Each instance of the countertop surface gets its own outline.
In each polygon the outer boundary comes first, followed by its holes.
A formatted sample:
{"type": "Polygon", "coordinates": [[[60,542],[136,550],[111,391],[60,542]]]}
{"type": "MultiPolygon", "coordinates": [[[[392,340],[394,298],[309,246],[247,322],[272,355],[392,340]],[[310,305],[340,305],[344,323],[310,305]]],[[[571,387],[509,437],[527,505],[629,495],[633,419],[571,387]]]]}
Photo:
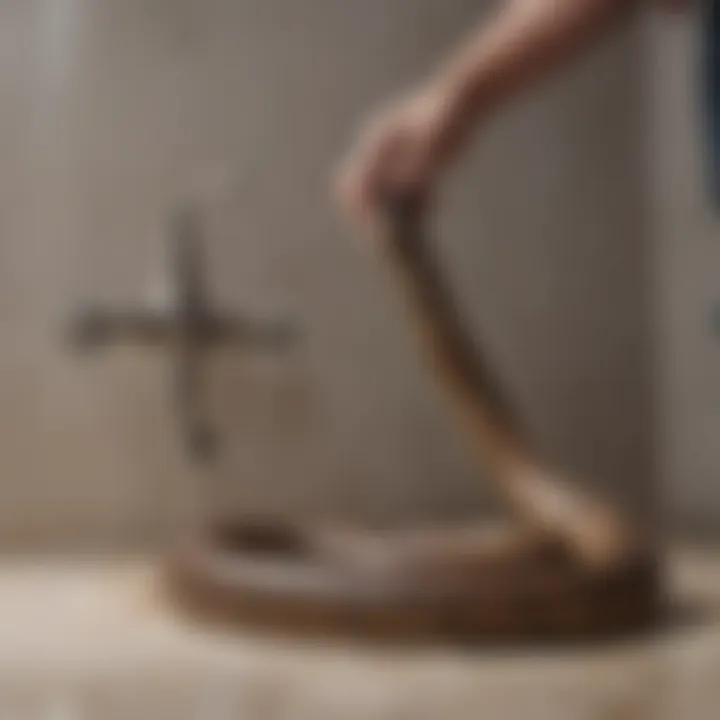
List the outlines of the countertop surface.
{"type": "Polygon", "coordinates": [[[34,718],[154,718],[236,718],[252,720],[341,718],[345,720],[421,719],[580,720],[660,719],[715,720],[720,706],[720,550],[688,548],[671,554],[669,565],[670,586],[684,611],[653,639],[588,648],[491,651],[480,648],[383,648],[337,643],[308,643],[197,627],[170,610],[159,589],[155,562],[145,558],[83,559],[6,559],[0,563],[0,718],[34,718]]]}

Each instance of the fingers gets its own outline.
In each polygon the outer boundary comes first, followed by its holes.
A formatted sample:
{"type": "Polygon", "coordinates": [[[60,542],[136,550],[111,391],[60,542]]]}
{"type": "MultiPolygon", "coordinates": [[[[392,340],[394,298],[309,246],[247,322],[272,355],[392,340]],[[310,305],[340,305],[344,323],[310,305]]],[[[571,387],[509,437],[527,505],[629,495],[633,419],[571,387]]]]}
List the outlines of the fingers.
{"type": "Polygon", "coordinates": [[[401,131],[385,121],[375,123],[362,134],[358,142],[341,166],[336,179],[336,191],[340,204],[355,222],[364,227],[371,222],[381,193],[391,188],[394,181],[395,171],[401,152],[403,139],[401,131]]]}
{"type": "Polygon", "coordinates": [[[338,202],[354,223],[364,231],[373,230],[380,201],[386,196],[411,197],[418,210],[427,210],[428,199],[434,192],[434,186],[445,159],[449,152],[448,139],[452,125],[447,122],[442,104],[433,97],[419,94],[396,103],[365,126],[353,148],[340,167],[335,180],[334,187],[338,202]]]}

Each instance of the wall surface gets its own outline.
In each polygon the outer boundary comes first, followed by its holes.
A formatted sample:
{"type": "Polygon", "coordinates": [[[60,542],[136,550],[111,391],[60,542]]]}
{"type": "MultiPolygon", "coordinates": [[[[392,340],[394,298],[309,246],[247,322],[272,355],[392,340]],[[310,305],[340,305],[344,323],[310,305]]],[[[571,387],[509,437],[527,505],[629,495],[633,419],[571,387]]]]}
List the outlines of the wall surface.
{"type": "Polygon", "coordinates": [[[660,422],[659,462],[670,517],[702,529],[717,527],[720,519],[720,350],[720,293],[717,270],[720,265],[720,221],[709,204],[703,156],[705,152],[699,69],[701,16],[692,14],[682,17],[653,16],[649,24],[652,95],[650,178],[657,283],[655,287],[659,369],[658,402],[660,422]]]}
{"type": "MultiPolygon", "coordinates": [[[[389,281],[352,242],[328,199],[327,184],[332,168],[366,109],[422,74],[477,17],[478,3],[465,0],[5,0],[0,6],[0,307],[3,337],[0,343],[0,547],[157,540],[206,504],[254,510],[333,513],[374,518],[457,517],[478,511],[487,499],[419,363],[389,281]],[[113,350],[95,358],[77,358],[64,343],[64,324],[81,298],[93,296],[111,302],[136,302],[157,289],[171,210],[187,195],[203,200],[211,284],[219,305],[261,313],[291,311],[304,329],[303,347],[291,356],[273,361],[252,353],[219,358],[209,392],[226,451],[215,472],[199,477],[182,456],[173,424],[168,353],[113,350]]],[[[629,27],[566,75],[497,120],[451,183],[440,223],[440,246],[474,330],[483,338],[539,440],[557,459],[634,501],[647,500],[652,465],[647,251],[644,228],[636,31],[629,27]]]]}

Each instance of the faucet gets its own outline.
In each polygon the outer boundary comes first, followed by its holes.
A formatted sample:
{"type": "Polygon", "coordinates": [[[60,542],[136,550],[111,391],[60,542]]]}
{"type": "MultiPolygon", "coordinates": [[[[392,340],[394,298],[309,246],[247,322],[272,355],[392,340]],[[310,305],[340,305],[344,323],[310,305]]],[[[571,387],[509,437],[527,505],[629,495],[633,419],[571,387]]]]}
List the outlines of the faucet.
{"type": "Polygon", "coordinates": [[[91,304],[81,308],[71,322],[70,337],[73,346],[79,350],[91,350],[121,342],[154,347],[167,347],[173,352],[174,370],[174,390],[176,409],[187,452],[193,460],[208,461],[215,457],[218,445],[215,431],[203,416],[198,399],[205,356],[216,347],[231,345],[260,348],[274,352],[286,351],[298,338],[297,326],[285,319],[263,320],[239,314],[220,311],[212,307],[207,291],[200,214],[194,205],[186,204],[179,207],[173,215],[171,226],[171,269],[170,276],[173,301],[168,308],[160,310],[149,307],[113,307],[91,304]]]}

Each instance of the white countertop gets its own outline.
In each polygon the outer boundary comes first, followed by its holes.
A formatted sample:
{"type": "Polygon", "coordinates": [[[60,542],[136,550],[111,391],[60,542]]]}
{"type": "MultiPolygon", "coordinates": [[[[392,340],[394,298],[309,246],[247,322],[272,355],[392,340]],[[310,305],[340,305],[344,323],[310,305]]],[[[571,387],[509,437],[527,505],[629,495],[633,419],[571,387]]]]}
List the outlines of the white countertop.
{"type": "Polygon", "coordinates": [[[487,720],[646,720],[713,720],[720,717],[720,552],[679,552],[672,562],[674,580],[683,595],[704,606],[704,612],[653,641],[580,650],[493,653],[476,649],[394,650],[338,644],[311,644],[202,630],[171,614],[158,594],[152,562],[138,559],[76,560],[6,560],[0,563],[0,718],[18,720],[44,718],[181,720],[185,718],[257,720],[394,719],[487,720]]]}

